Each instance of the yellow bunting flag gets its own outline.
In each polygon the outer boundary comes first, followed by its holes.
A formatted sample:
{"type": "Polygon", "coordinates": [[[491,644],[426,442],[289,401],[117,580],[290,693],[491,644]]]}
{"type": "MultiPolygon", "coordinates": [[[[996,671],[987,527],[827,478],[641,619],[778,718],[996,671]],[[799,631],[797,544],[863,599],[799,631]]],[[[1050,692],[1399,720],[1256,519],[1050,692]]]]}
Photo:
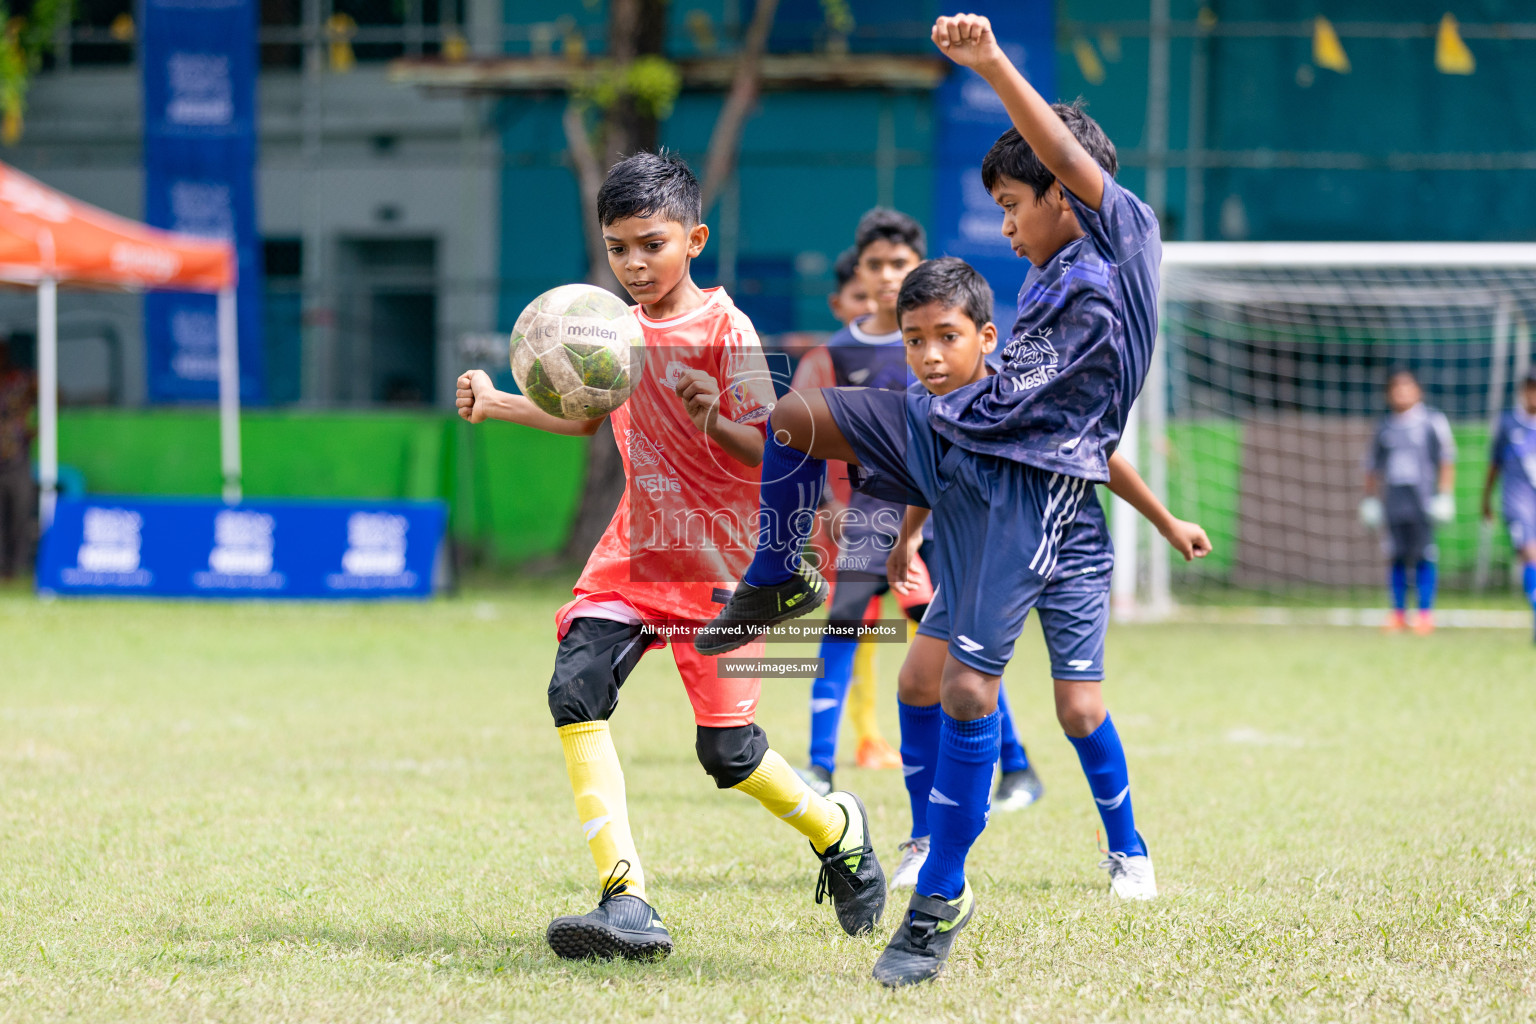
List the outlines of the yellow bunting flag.
{"type": "Polygon", "coordinates": [[[1349,73],[1351,69],[1350,61],[1334,28],[1327,18],[1318,15],[1314,21],[1312,48],[1313,63],[1318,66],[1342,74],[1349,73]]]}
{"type": "Polygon", "coordinates": [[[1474,73],[1476,65],[1474,56],[1461,37],[1456,19],[1451,13],[1446,13],[1441,20],[1436,36],[1435,63],[1437,70],[1443,74],[1470,75],[1474,73]]]}
{"type": "Polygon", "coordinates": [[[335,73],[344,74],[352,71],[356,63],[351,41],[356,32],[357,24],[351,16],[344,13],[334,13],[327,21],[328,51],[328,62],[330,70],[335,73]]]}
{"type": "Polygon", "coordinates": [[[116,42],[127,43],[132,42],[135,37],[135,24],[132,14],[125,12],[120,12],[109,25],[109,34],[116,42]]]}
{"type": "Polygon", "coordinates": [[[1090,41],[1084,37],[1078,36],[1072,42],[1073,53],[1083,78],[1092,85],[1102,84],[1106,77],[1104,65],[1090,41]]]}

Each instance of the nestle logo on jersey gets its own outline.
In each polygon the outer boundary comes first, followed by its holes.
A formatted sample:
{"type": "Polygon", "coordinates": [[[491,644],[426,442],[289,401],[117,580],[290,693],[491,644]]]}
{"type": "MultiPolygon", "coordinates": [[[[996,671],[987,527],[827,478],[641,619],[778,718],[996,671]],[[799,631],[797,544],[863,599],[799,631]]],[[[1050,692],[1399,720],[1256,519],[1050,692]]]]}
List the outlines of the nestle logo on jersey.
{"type": "Polygon", "coordinates": [[[1049,338],[1054,328],[1047,327],[1037,331],[1027,333],[1010,341],[1002,354],[1008,370],[1015,371],[1007,379],[1007,385],[1014,392],[1036,389],[1059,374],[1059,357],[1049,338]]]}
{"type": "Polygon", "coordinates": [[[654,496],[660,493],[681,493],[680,482],[662,474],[650,474],[632,478],[633,485],[637,488],[644,491],[649,495],[654,496]]]}

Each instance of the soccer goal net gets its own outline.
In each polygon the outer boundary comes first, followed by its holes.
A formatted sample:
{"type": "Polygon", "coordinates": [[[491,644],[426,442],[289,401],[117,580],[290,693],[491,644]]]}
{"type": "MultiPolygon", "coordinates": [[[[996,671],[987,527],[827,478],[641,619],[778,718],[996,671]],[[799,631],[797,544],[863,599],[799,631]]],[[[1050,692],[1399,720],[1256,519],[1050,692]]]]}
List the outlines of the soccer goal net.
{"type": "Polygon", "coordinates": [[[1123,446],[1176,515],[1203,523],[1216,546],[1211,557],[1188,566],[1116,502],[1115,534],[1122,567],[1115,584],[1120,605],[1156,614],[1178,603],[1358,603],[1375,597],[1386,572],[1379,538],[1357,521],[1367,449],[1386,407],[1385,381],[1390,369],[1409,368],[1421,381],[1427,403],[1448,415],[1457,446],[1456,518],[1438,531],[1442,581],[1451,590],[1499,590],[1509,585],[1510,550],[1502,532],[1481,526],[1479,504],[1492,423],[1509,404],[1531,359],[1531,324],[1536,321],[1536,245],[1403,244],[1169,243],[1163,259],[1158,353],[1123,446]]]}

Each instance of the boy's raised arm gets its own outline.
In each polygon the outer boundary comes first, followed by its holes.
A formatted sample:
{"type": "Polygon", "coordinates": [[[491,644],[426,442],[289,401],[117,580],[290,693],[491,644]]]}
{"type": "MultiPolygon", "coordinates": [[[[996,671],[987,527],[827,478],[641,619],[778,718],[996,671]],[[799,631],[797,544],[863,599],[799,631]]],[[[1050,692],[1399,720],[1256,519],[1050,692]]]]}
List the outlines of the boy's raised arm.
{"type": "Polygon", "coordinates": [[[582,421],[568,420],[548,414],[524,396],[503,392],[495,388],[489,376],[483,370],[472,370],[461,375],[457,382],[456,403],[458,414],[470,423],[477,424],[489,419],[496,419],[566,436],[590,436],[595,434],[604,418],[582,421]]]}
{"type": "Polygon", "coordinates": [[[1108,464],[1110,478],[1108,486],[1112,493],[1129,503],[1158,530],[1161,535],[1188,561],[1204,557],[1211,552],[1212,546],[1204,530],[1198,524],[1181,520],[1173,516],[1146,484],[1132,464],[1117,452],[1110,456],[1108,464]]]}
{"type": "Polygon", "coordinates": [[[1041,161],[1071,193],[1095,211],[1100,209],[1103,197],[1102,168],[1082,146],[1049,105],[1012,64],[997,43],[987,17],[971,14],[938,17],[930,36],[943,53],[959,65],[974,69],[989,83],[1004,104],[1016,129],[1041,161]]]}

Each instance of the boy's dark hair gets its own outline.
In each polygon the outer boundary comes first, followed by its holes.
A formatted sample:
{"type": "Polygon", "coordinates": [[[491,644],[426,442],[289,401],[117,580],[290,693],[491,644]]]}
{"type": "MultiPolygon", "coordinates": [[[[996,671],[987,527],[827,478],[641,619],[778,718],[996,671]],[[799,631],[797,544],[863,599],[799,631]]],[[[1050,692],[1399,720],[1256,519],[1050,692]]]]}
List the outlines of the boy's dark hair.
{"type": "MultiPolygon", "coordinates": [[[[993,190],[1001,177],[1005,176],[1031,186],[1037,200],[1042,198],[1055,180],[1055,175],[1047,169],[1015,128],[1011,127],[998,138],[982,162],[982,182],[989,193],[993,190]]],[[[1101,127],[1084,109],[1083,100],[1069,104],[1055,103],[1052,108],[1087,152],[1113,177],[1119,171],[1115,147],[1101,127]]]]}
{"type": "Polygon", "coordinates": [[[597,194],[597,210],[600,224],[605,227],[623,218],[662,216],[691,228],[699,223],[702,215],[700,185],[693,172],[681,158],[664,150],[656,153],[640,152],[621,160],[610,169],[597,194]]]}
{"type": "Polygon", "coordinates": [[[960,308],[978,328],[992,322],[993,294],[985,278],[973,267],[959,258],[943,257],[921,263],[906,276],[899,291],[896,306],[898,323],[904,313],[929,304],[937,304],[945,308],[960,308]]]}
{"type": "Polygon", "coordinates": [[[878,240],[907,245],[922,259],[926,254],[926,236],[923,228],[914,218],[893,209],[877,207],[865,213],[861,218],[856,228],[854,250],[856,259],[871,244],[878,240]]]}
{"type": "Polygon", "coordinates": [[[1399,377],[1407,377],[1417,386],[1422,388],[1422,384],[1414,371],[1406,366],[1399,365],[1390,367],[1384,379],[1383,384],[1384,389],[1389,389],[1399,377]]]}
{"type": "Polygon", "coordinates": [[[841,291],[854,277],[857,266],[859,253],[857,247],[850,247],[840,252],[833,265],[833,272],[835,280],[835,286],[834,291],[841,291]]]}

